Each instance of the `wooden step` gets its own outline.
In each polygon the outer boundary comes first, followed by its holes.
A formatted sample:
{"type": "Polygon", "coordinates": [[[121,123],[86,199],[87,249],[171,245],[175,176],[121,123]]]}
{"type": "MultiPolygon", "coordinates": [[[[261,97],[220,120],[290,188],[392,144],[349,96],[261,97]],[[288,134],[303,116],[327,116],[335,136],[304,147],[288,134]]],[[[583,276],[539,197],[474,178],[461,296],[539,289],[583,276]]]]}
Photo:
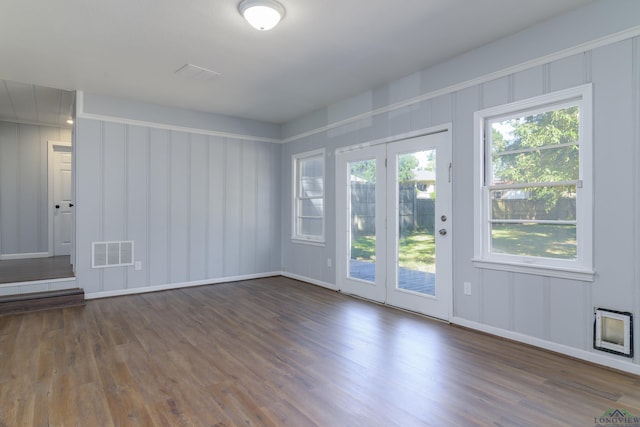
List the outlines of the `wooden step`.
{"type": "Polygon", "coordinates": [[[13,295],[9,295],[0,297],[0,315],[23,313],[35,311],[78,306],[83,306],[85,303],[84,293],[83,289],[77,288],[70,289],[32,293],[13,295]]]}

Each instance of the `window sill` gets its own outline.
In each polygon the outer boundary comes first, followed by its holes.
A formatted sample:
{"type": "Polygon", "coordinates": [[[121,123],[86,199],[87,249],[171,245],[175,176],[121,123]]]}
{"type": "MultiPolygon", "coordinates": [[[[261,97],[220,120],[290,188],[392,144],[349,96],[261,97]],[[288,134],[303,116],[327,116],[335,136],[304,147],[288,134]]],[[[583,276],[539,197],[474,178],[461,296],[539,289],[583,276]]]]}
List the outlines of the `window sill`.
{"type": "Polygon", "coordinates": [[[574,269],[566,268],[543,266],[519,263],[514,263],[499,261],[480,259],[472,259],[474,266],[478,268],[537,275],[590,282],[594,282],[595,271],[591,270],[574,269]]]}
{"type": "Polygon", "coordinates": [[[300,244],[313,246],[324,247],[325,245],[325,241],[312,240],[293,238],[291,238],[291,242],[295,244],[300,244]]]}

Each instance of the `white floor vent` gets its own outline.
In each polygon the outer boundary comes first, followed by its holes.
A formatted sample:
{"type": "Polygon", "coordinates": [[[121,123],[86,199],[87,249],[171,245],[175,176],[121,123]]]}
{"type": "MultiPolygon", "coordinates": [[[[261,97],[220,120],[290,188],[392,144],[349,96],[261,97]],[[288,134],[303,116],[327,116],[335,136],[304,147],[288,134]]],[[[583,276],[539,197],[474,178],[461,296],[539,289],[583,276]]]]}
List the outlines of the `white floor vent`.
{"type": "Polygon", "coordinates": [[[134,241],[112,241],[108,242],[92,242],[92,268],[98,268],[124,266],[129,266],[134,264],[134,241]]]}

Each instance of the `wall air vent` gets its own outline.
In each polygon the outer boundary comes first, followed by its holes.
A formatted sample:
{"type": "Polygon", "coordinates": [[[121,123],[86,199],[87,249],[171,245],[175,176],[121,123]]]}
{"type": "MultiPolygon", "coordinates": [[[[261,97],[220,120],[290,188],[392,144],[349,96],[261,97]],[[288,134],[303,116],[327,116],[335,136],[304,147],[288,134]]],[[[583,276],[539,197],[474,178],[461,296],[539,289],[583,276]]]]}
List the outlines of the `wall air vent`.
{"type": "Polygon", "coordinates": [[[134,264],[134,241],[112,241],[108,242],[92,242],[92,268],[99,268],[123,266],[129,266],[134,264]]]}

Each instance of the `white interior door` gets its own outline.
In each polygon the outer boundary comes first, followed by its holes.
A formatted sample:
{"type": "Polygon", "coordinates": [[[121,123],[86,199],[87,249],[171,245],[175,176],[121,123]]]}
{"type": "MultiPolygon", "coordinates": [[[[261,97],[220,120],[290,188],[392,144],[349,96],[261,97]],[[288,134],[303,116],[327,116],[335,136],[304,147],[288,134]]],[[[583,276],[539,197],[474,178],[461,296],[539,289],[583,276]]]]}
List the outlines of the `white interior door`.
{"type": "Polygon", "coordinates": [[[450,175],[451,153],[450,132],[443,132],[405,140],[337,153],[337,285],[342,291],[446,320],[451,317],[452,295],[451,185],[450,175]]]}
{"type": "Polygon", "coordinates": [[[53,150],[53,253],[55,255],[71,255],[73,217],[72,184],[72,155],[70,146],[60,145],[54,145],[53,150]]]}

